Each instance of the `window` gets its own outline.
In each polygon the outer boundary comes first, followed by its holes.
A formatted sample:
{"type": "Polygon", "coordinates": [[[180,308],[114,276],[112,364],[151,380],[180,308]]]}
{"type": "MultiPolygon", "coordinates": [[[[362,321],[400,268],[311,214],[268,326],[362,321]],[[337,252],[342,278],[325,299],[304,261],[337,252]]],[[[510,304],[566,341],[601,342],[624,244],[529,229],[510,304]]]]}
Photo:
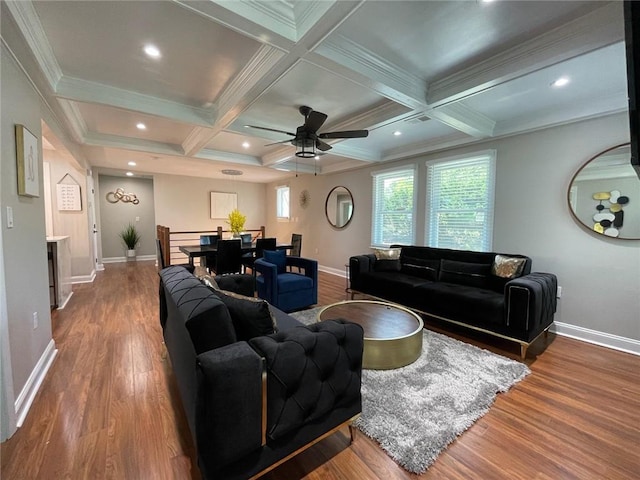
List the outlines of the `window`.
{"type": "Polygon", "coordinates": [[[462,158],[445,159],[427,162],[427,179],[426,238],[429,246],[435,247],[479,251],[491,251],[492,243],[495,168],[495,151],[489,151],[462,158]]]}
{"type": "Polygon", "coordinates": [[[397,243],[410,244],[414,243],[415,236],[414,221],[414,188],[415,166],[409,166],[401,169],[389,170],[373,173],[373,196],[372,245],[380,246],[397,243]]]}
{"type": "Polygon", "coordinates": [[[290,190],[288,186],[278,186],[276,189],[276,195],[277,199],[276,212],[278,219],[290,219],[290,190]]]}

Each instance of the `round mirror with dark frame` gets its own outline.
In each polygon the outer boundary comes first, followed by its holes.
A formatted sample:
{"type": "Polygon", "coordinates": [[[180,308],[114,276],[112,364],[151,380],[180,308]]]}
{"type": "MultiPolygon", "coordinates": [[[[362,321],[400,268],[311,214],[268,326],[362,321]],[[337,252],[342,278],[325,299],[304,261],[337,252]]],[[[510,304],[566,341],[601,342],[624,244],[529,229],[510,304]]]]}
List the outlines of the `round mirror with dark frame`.
{"type": "Polygon", "coordinates": [[[626,143],[610,148],[596,155],[587,161],[572,178],[568,191],[568,201],[571,213],[580,225],[593,232],[612,238],[640,240],[640,178],[631,164],[630,144],[626,143]]]}
{"type": "Polygon", "coordinates": [[[353,197],[349,189],[343,186],[336,186],[331,190],[327,196],[325,204],[325,212],[327,220],[334,228],[341,229],[345,228],[350,222],[352,218],[354,206],[353,197]]]}

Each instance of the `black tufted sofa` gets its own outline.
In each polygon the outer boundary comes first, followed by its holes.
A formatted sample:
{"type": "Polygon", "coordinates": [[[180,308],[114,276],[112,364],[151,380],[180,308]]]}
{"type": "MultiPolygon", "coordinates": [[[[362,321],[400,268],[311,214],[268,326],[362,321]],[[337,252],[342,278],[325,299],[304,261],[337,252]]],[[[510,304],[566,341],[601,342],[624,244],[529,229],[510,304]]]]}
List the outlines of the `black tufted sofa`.
{"type": "MultiPolygon", "coordinates": [[[[307,327],[283,312],[272,307],[278,326],[277,333],[255,337],[246,341],[237,341],[227,308],[213,292],[183,267],[168,267],[160,272],[160,319],[166,344],[197,453],[200,471],[205,479],[246,479],[263,474],[305,448],[351,422],[361,411],[361,396],[360,392],[363,344],[363,331],[360,326],[341,320],[324,321],[307,327]]],[[[226,275],[219,283],[222,288],[243,288],[243,282],[226,275]]]]}
{"type": "Polygon", "coordinates": [[[521,358],[525,357],[528,346],[553,323],[556,305],[557,277],[552,273],[531,272],[532,260],[526,256],[444,249],[420,246],[391,246],[401,249],[398,261],[380,260],[372,253],[350,257],[350,288],[352,295],[360,293],[398,303],[430,316],[516,341],[521,344],[521,358]],[[493,266],[498,255],[522,260],[521,270],[512,278],[505,278],[495,275],[493,266]]]}

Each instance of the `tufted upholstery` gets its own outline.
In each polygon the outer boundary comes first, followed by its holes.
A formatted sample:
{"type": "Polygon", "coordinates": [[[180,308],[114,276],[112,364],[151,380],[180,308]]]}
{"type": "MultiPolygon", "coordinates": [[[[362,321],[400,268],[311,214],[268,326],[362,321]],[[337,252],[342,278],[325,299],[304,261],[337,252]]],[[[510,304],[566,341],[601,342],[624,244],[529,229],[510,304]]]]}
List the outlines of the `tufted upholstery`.
{"type": "Polygon", "coordinates": [[[257,352],[265,357],[267,364],[267,393],[268,397],[267,432],[269,438],[275,440],[290,432],[318,419],[337,408],[358,401],[360,396],[362,349],[363,330],[361,326],[340,320],[317,323],[306,328],[297,328],[284,332],[252,339],[249,343],[257,352]]]}
{"type": "Polygon", "coordinates": [[[557,306],[557,280],[556,276],[544,273],[535,272],[523,277],[517,278],[510,281],[506,284],[507,306],[507,324],[523,331],[537,331],[542,327],[548,326],[552,322],[557,306]]]}

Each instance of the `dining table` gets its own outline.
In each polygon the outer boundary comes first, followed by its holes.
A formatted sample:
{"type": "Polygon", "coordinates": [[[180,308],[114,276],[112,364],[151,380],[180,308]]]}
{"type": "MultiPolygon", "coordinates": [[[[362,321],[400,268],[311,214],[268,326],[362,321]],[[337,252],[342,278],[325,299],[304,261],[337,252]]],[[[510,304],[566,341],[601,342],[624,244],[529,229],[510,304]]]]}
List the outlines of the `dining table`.
{"type": "MultiPolygon", "coordinates": [[[[188,256],[189,264],[193,267],[195,258],[204,257],[208,254],[217,253],[217,245],[181,245],[179,248],[180,252],[188,256]]],[[[289,242],[276,242],[276,250],[289,250],[294,246],[289,242]]],[[[241,246],[242,253],[248,253],[256,250],[256,244],[254,241],[251,245],[245,244],[241,246]]]]}

